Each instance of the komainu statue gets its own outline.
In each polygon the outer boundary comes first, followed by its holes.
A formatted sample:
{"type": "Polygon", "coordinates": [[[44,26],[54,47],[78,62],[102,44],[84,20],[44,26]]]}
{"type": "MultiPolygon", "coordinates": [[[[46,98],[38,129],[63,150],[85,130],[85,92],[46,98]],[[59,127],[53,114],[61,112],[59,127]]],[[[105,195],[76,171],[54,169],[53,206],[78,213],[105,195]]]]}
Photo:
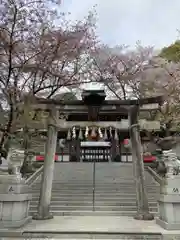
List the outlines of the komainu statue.
{"type": "Polygon", "coordinates": [[[180,165],[177,157],[175,151],[174,153],[173,149],[177,144],[179,141],[179,139],[175,137],[171,136],[170,137],[160,138],[156,139],[156,144],[162,149],[163,155],[162,159],[163,161],[158,163],[157,171],[162,174],[166,177],[171,177],[174,175],[179,175],[180,171],[180,165]]]}

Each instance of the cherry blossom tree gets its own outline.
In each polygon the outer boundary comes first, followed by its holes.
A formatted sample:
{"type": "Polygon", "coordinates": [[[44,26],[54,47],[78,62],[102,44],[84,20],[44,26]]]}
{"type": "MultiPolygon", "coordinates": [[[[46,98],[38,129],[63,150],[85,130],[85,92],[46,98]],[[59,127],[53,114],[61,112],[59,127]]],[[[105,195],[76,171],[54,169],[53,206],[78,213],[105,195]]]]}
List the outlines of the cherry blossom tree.
{"type": "Polygon", "coordinates": [[[144,71],[148,66],[150,60],[152,56],[153,48],[149,47],[144,48],[138,43],[134,51],[129,50],[128,46],[119,46],[112,48],[106,46],[102,46],[97,49],[92,53],[93,57],[94,65],[94,78],[103,83],[117,98],[122,99],[127,99],[133,97],[140,98],[140,77],[144,71]]]}
{"type": "Polygon", "coordinates": [[[169,62],[158,56],[152,47],[143,47],[139,44],[137,44],[136,50],[130,51],[128,47],[123,46],[112,48],[105,46],[100,47],[93,52],[94,69],[93,73],[93,77],[104,84],[114,95],[117,99],[139,98],[143,98],[161,95],[164,96],[164,105],[157,111],[150,111],[146,116],[141,114],[149,120],[159,120],[164,128],[166,135],[169,135],[171,128],[179,122],[180,112],[180,67],[179,63],[169,62]]]}
{"type": "Polygon", "coordinates": [[[92,13],[89,13],[88,17],[81,22],[70,22],[66,20],[66,15],[59,12],[60,2],[55,0],[48,1],[40,0],[2,0],[0,4],[0,94],[3,96],[1,104],[7,111],[7,124],[4,129],[0,144],[0,150],[5,142],[5,141],[14,130],[13,125],[17,115],[17,104],[23,99],[24,95],[35,96],[43,95],[49,98],[53,97],[62,87],[72,87],[77,86],[83,83],[89,67],[91,67],[89,53],[96,43],[96,38],[94,32],[94,18],[92,13]]]}
{"type": "MultiPolygon", "coordinates": [[[[164,127],[165,132],[166,136],[170,134],[170,129],[178,130],[179,121],[180,117],[180,64],[178,63],[168,62],[161,58],[157,57],[154,62],[154,67],[151,72],[151,80],[153,77],[154,81],[154,86],[151,90],[147,88],[149,94],[153,92],[157,94],[165,96],[164,97],[164,103],[162,107],[160,109],[156,116],[157,120],[158,118],[164,127]]],[[[150,81],[150,76],[149,78],[149,83],[150,81]]],[[[150,82],[148,85],[150,86],[150,82]]]]}

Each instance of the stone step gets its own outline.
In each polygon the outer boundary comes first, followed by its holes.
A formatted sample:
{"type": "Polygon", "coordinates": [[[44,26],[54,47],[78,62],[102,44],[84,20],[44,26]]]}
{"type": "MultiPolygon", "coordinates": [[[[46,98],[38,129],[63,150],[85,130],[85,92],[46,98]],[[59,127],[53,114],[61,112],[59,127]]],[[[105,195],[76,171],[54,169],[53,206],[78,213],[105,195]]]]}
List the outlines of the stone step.
{"type": "MultiPolygon", "coordinates": [[[[136,196],[135,194],[133,195],[126,194],[126,195],[121,194],[111,195],[100,195],[94,194],[95,198],[98,200],[117,201],[117,199],[123,201],[132,201],[136,200],[136,196]]],[[[53,194],[51,197],[52,200],[67,199],[81,199],[86,200],[93,197],[93,193],[90,194],[72,195],[68,194],[68,195],[57,194],[53,194]]],[[[156,201],[157,199],[158,194],[156,195],[152,195],[148,196],[148,199],[151,201],[156,201]]],[[[40,197],[40,193],[36,194],[34,194],[32,195],[32,199],[36,199],[40,197]]]]}
{"type": "MultiPolygon", "coordinates": [[[[136,194],[129,194],[123,195],[123,192],[120,196],[120,194],[112,195],[114,194],[99,194],[95,193],[94,196],[95,199],[101,201],[126,201],[130,202],[132,201],[136,201],[136,194]]],[[[68,199],[85,201],[93,198],[93,192],[86,194],[74,194],[68,193],[70,194],[64,193],[56,193],[52,194],[51,199],[52,200],[64,200],[62,199],[66,200],[68,199]]],[[[157,201],[159,195],[158,194],[154,195],[152,194],[147,194],[148,199],[153,201],[157,201]]],[[[38,199],[40,196],[40,194],[38,193],[36,194],[32,194],[33,198],[34,199],[38,199]]]]}
{"type": "MultiPolygon", "coordinates": [[[[92,206],[93,201],[92,200],[90,201],[85,201],[87,202],[79,201],[74,202],[70,201],[53,201],[51,202],[51,206],[92,206]]],[[[96,201],[95,199],[95,205],[98,206],[119,207],[134,207],[136,206],[136,202],[126,203],[128,202],[118,202],[120,203],[114,202],[104,202],[96,201]]],[[[157,209],[157,203],[155,202],[149,202],[149,207],[156,207],[157,209]]],[[[36,206],[38,205],[38,201],[31,201],[31,206],[36,206]]]]}
{"type": "MultiPolygon", "coordinates": [[[[95,188],[94,190],[96,194],[123,194],[121,193],[128,194],[136,194],[135,189],[130,190],[126,189],[127,190],[121,189],[110,189],[112,190],[104,189],[97,189],[95,188]]],[[[85,194],[92,193],[93,187],[92,187],[88,189],[62,189],[64,188],[56,189],[52,189],[52,193],[67,193],[76,194],[80,193],[85,194]]],[[[147,190],[147,193],[152,194],[156,194],[160,191],[154,190],[147,190]]],[[[40,191],[40,189],[32,189],[31,191],[32,193],[36,193],[40,191]]]]}
{"type": "MultiPolygon", "coordinates": [[[[115,199],[119,199],[119,197],[123,196],[127,198],[131,198],[132,197],[136,198],[136,193],[125,193],[121,192],[117,193],[118,192],[113,193],[109,192],[109,193],[100,192],[102,193],[96,192],[95,191],[94,195],[97,199],[102,198],[110,198],[110,197],[115,199]]],[[[69,198],[79,196],[80,199],[84,197],[89,197],[93,196],[93,191],[85,192],[87,193],[81,192],[63,192],[55,191],[57,192],[52,192],[52,197],[64,197],[69,198]]],[[[159,195],[160,194],[154,193],[155,194],[149,193],[146,195],[149,197],[154,197],[156,200],[159,195]]],[[[39,193],[40,192],[33,192],[32,194],[37,197],[38,196],[40,196],[39,193]]]]}
{"type": "MultiPolygon", "coordinates": [[[[58,204],[60,205],[54,206],[52,203],[50,207],[51,211],[59,211],[57,210],[66,211],[74,211],[87,210],[91,211],[93,208],[92,203],[91,206],[81,206],[63,205],[58,204]]],[[[135,206],[99,206],[95,205],[95,210],[98,211],[136,211],[137,207],[135,206]]],[[[151,212],[156,212],[158,211],[157,206],[155,207],[150,207],[149,210],[151,212]]],[[[30,210],[36,210],[37,208],[37,206],[30,205],[30,210]]]]}
{"type": "MultiPolygon", "coordinates": [[[[58,184],[54,184],[53,182],[53,187],[57,187],[62,188],[62,187],[67,188],[71,187],[74,188],[82,188],[80,189],[91,187],[94,183],[97,188],[105,188],[109,189],[113,187],[114,188],[118,188],[131,189],[135,187],[135,185],[136,184],[132,183],[129,184],[125,182],[121,183],[117,183],[111,182],[111,184],[107,184],[106,182],[99,183],[95,181],[95,182],[92,181],[87,184],[87,183],[82,184],[83,179],[80,184],[76,182],[74,182],[71,184],[63,183],[59,182],[58,184]]],[[[146,189],[159,189],[159,186],[152,183],[151,185],[145,185],[146,189]]],[[[38,188],[42,187],[41,186],[41,184],[36,184],[38,185],[33,185],[33,188],[37,187],[38,188]]]]}
{"type": "MultiPolygon", "coordinates": [[[[70,180],[68,181],[80,180],[84,179],[86,181],[91,181],[93,178],[93,174],[88,175],[87,173],[86,175],[86,171],[85,173],[81,175],[82,174],[76,173],[78,175],[72,176],[74,175],[70,176],[62,176],[59,174],[58,178],[55,176],[54,180],[57,181],[70,180]]],[[[134,178],[132,177],[127,178],[128,175],[119,177],[118,175],[116,176],[117,175],[103,176],[99,175],[99,172],[98,174],[98,178],[97,176],[95,177],[97,181],[106,180],[107,183],[110,180],[114,180],[121,181],[125,180],[126,182],[126,180],[130,182],[133,182],[134,180],[134,178]]]]}
{"type": "MultiPolygon", "coordinates": [[[[110,196],[117,198],[122,196],[127,197],[136,197],[136,193],[134,192],[128,192],[118,191],[120,192],[115,191],[113,192],[95,191],[94,194],[97,197],[101,196],[105,198],[108,197],[112,197],[110,196]]],[[[80,192],[82,191],[52,191],[52,196],[68,196],[66,197],[80,196],[82,198],[84,196],[92,196],[93,194],[93,189],[85,192],[84,191],[80,192]]],[[[160,195],[158,193],[154,192],[147,192],[147,196],[149,197],[151,196],[156,198],[160,195]]],[[[40,192],[38,191],[32,191],[34,192],[30,192],[35,196],[39,196],[40,194],[40,192]]]]}
{"type": "MultiPolygon", "coordinates": [[[[84,199],[72,199],[70,200],[66,198],[66,199],[51,200],[51,205],[60,205],[58,204],[65,205],[92,205],[93,199],[94,198],[84,199]]],[[[110,206],[108,205],[117,206],[136,206],[136,201],[135,199],[130,201],[131,200],[124,202],[126,201],[118,200],[119,199],[111,200],[98,200],[95,198],[94,200],[96,204],[101,205],[105,205],[110,206]]],[[[157,201],[153,200],[149,201],[149,206],[157,206],[157,201]]],[[[38,204],[39,200],[39,198],[35,199],[32,199],[31,201],[31,205],[38,204]]]]}
{"type": "MultiPolygon", "coordinates": [[[[113,187],[114,188],[124,188],[131,189],[135,187],[135,186],[134,182],[129,184],[127,182],[119,183],[111,182],[111,184],[109,184],[105,182],[99,183],[95,181],[95,185],[99,188],[106,188],[108,189],[113,187]]],[[[90,181],[92,182],[82,184],[83,180],[79,183],[75,182],[67,184],[68,181],[68,179],[66,183],[64,183],[60,182],[56,184],[53,183],[53,187],[58,187],[56,186],[68,188],[70,187],[75,188],[87,188],[92,186],[93,185],[93,181],[90,181]]],[[[146,189],[159,189],[159,187],[158,185],[154,185],[154,183],[150,184],[152,185],[145,185],[146,189]]],[[[37,183],[37,185],[33,185],[32,188],[41,188],[41,184],[37,183]]]]}
{"type": "MultiPolygon", "coordinates": [[[[117,166],[118,167],[113,168],[110,166],[106,169],[100,167],[98,170],[97,166],[94,172],[93,168],[94,167],[90,168],[76,169],[72,167],[73,169],[72,176],[76,176],[77,173],[80,174],[84,175],[85,173],[92,176],[93,173],[93,171],[97,177],[99,176],[98,173],[102,176],[113,177],[113,176],[117,176],[121,178],[123,176],[125,176],[127,178],[126,172],[130,178],[131,180],[133,177],[133,171],[129,170],[125,168],[121,168],[117,166]],[[111,175],[112,172],[115,174],[112,176],[111,175]]],[[[66,173],[66,172],[70,172],[70,169],[66,168],[64,168],[61,166],[54,166],[57,168],[53,170],[55,174],[60,174],[62,176],[67,176],[66,173]]],[[[146,170],[145,172],[145,177],[149,176],[148,175],[148,173],[146,170]]],[[[149,177],[150,179],[150,176],[149,177]]]]}
{"type": "MultiPolygon", "coordinates": [[[[73,180],[79,181],[83,179],[84,179],[85,183],[86,182],[92,181],[93,177],[93,174],[88,175],[85,171],[85,173],[81,175],[82,174],[76,173],[76,175],[73,175],[69,176],[67,175],[63,176],[62,177],[60,173],[58,177],[55,174],[54,176],[54,180],[55,182],[59,182],[59,181],[63,182],[63,181],[67,183],[66,181],[69,180],[71,182],[75,181],[73,180]]],[[[130,176],[127,175],[125,176],[112,175],[108,176],[101,176],[98,172],[98,176],[95,176],[96,180],[99,181],[103,180],[108,183],[108,182],[114,180],[114,181],[127,182],[125,181],[132,183],[130,182],[134,182],[134,178],[130,176]]],[[[148,185],[149,179],[151,183],[152,181],[153,183],[153,178],[150,179],[146,177],[144,178],[148,181],[146,182],[148,185]]],[[[115,174],[113,172],[113,170],[111,174],[115,174]]],[[[56,174],[58,174],[57,172],[56,174]]]]}
{"type": "MultiPolygon", "coordinates": [[[[110,211],[91,211],[93,210],[87,211],[88,210],[81,211],[83,210],[77,211],[73,211],[69,210],[65,211],[60,210],[52,211],[51,209],[51,213],[55,216],[127,216],[131,217],[135,216],[136,212],[135,210],[131,211],[110,211]]],[[[32,216],[37,213],[37,208],[35,209],[30,209],[29,213],[31,217],[32,216]]],[[[159,214],[156,212],[150,212],[156,216],[159,214]]]]}
{"type": "MultiPolygon", "coordinates": [[[[101,190],[108,189],[106,190],[117,189],[124,189],[130,190],[135,189],[135,185],[133,184],[130,186],[123,184],[113,184],[112,182],[112,185],[106,186],[105,182],[104,185],[105,186],[100,185],[95,182],[96,183],[91,182],[90,184],[84,184],[83,186],[78,184],[73,184],[69,185],[58,183],[60,184],[54,184],[51,186],[55,189],[62,189],[60,188],[66,189],[73,188],[71,189],[76,189],[85,190],[92,187],[94,185],[95,185],[97,189],[103,189],[101,190]]],[[[151,185],[153,186],[146,186],[144,187],[148,190],[159,190],[159,186],[151,185]]],[[[39,185],[35,185],[31,188],[34,189],[40,189],[41,187],[40,183],[39,185]]]]}
{"type": "MultiPolygon", "coordinates": [[[[98,169],[97,166],[94,172],[93,169],[94,168],[78,169],[73,169],[72,176],[69,176],[70,177],[76,176],[77,173],[81,175],[84,175],[85,173],[90,176],[93,176],[93,171],[98,178],[99,175],[97,174],[100,174],[100,176],[111,177],[116,176],[122,178],[124,175],[127,178],[128,175],[130,178],[131,179],[133,179],[133,171],[129,171],[128,169],[121,169],[118,167],[115,168],[109,167],[106,169],[102,169],[104,168],[98,169]],[[111,174],[113,171],[114,175],[112,176],[111,174]],[[126,173],[128,174],[127,176],[126,173]],[[126,172],[123,172],[124,171],[126,172]]],[[[69,169],[63,168],[61,170],[61,167],[55,166],[55,167],[59,168],[59,172],[58,169],[55,169],[54,172],[56,174],[58,174],[62,176],[67,176],[65,173],[70,171],[69,169]]],[[[148,174],[145,170],[145,177],[149,175],[148,174]]]]}
{"type": "MultiPolygon", "coordinates": [[[[61,184],[61,185],[70,186],[76,186],[78,183],[78,186],[84,186],[88,185],[87,186],[92,184],[93,183],[93,179],[89,180],[88,181],[84,179],[83,181],[84,181],[83,183],[82,180],[78,179],[77,181],[73,180],[71,181],[67,179],[66,182],[64,179],[63,181],[59,180],[58,181],[53,180],[53,185],[56,185],[54,186],[61,184]]],[[[96,184],[99,186],[105,186],[109,187],[113,185],[118,186],[120,185],[130,187],[133,185],[131,184],[135,185],[135,181],[133,180],[134,181],[129,181],[123,180],[122,182],[118,182],[117,179],[112,181],[113,180],[107,181],[97,181],[97,179],[95,179],[96,184]]],[[[149,183],[145,182],[145,186],[148,187],[152,187],[151,183],[149,183]]],[[[41,185],[41,181],[37,181],[36,183],[38,187],[39,186],[41,185]]]]}
{"type": "MultiPolygon", "coordinates": [[[[53,188],[56,189],[60,188],[67,189],[71,188],[74,189],[79,189],[84,190],[82,189],[87,190],[85,189],[90,188],[94,185],[92,184],[94,183],[81,185],[77,184],[64,184],[58,183],[60,184],[54,184],[53,182],[53,188]]],[[[100,189],[105,190],[103,189],[111,190],[112,188],[115,189],[125,189],[130,190],[134,189],[135,186],[129,186],[125,184],[113,184],[109,185],[103,184],[105,185],[100,185],[96,183],[95,182],[96,189],[100,189]]],[[[147,190],[158,190],[159,188],[160,187],[154,186],[145,186],[147,190]]],[[[37,189],[41,187],[41,184],[34,185],[32,189],[37,189]]]]}
{"type": "MultiPolygon", "coordinates": [[[[83,180],[90,181],[92,178],[93,180],[93,173],[89,174],[85,172],[81,173],[83,174],[77,172],[75,175],[67,176],[69,175],[61,175],[60,172],[58,177],[54,175],[54,180],[56,181],[61,180],[61,181],[65,179],[68,179],[72,181],[73,179],[77,180],[82,178],[86,178],[83,180]]],[[[106,179],[107,182],[109,178],[110,179],[114,179],[114,180],[116,179],[120,181],[123,181],[123,179],[128,180],[130,181],[128,182],[133,182],[134,180],[133,176],[132,175],[131,177],[132,173],[124,175],[119,176],[119,175],[114,174],[113,171],[108,176],[106,175],[102,175],[98,172],[96,176],[95,174],[95,177],[97,180],[106,179]],[[112,174],[114,175],[111,175],[112,174]]],[[[152,177],[150,179],[146,177],[144,178],[146,179],[153,180],[152,177]]],[[[56,175],[58,174],[57,172],[56,175]]]]}
{"type": "MultiPolygon", "coordinates": [[[[125,202],[127,203],[136,202],[136,198],[135,197],[131,198],[123,197],[117,197],[117,198],[112,196],[104,198],[100,196],[99,197],[95,196],[96,201],[107,202],[125,202]]],[[[92,195],[90,196],[85,196],[81,198],[78,196],[66,197],[68,196],[52,196],[51,201],[70,201],[74,202],[79,201],[87,201],[91,200],[93,196],[92,195]]],[[[148,198],[149,202],[157,202],[157,199],[155,198],[150,197],[148,198]]],[[[39,197],[40,196],[33,196],[32,199],[32,201],[38,201],[39,197]]]]}
{"type": "MultiPolygon", "coordinates": [[[[128,178],[133,179],[134,175],[133,176],[133,171],[128,171],[130,170],[123,168],[125,169],[120,169],[119,167],[113,168],[109,167],[106,169],[102,169],[104,168],[98,169],[96,168],[95,172],[93,169],[88,169],[90,168],[84,169],[72,169],[72,176],[67,176],[70,177],[70,178],[76,176],[76,174],[80,174],[82,176],[86,174],[90,176],[93,176],[93,172],[96,176],[112,177],[116,176],[120,178],[125,177],[125,178],[130,177],[128,178]],[[112,176],[111,173],[115,174],[112,176]]],[[[67,177],[66,173],[71,171],[70,170],[70,169],[63,168],[61,169],[57,166],[54,167],[58,168],[54,170],[55,175],[56,174],[55,178],[56,177],[58,173],[61,176],[67,177]]],[[[145,178],[153,179],[152,178],[152,177],[146,170],[145,173],[145,178]]]]}
{"type": "MultiPolygon", "coordinates": [[[[128,171],[125,169],[118,171],[116,170],[118,169],[107,169],[107,171],[102,169],[96,169],[96,170],[93,174],[93,171],[91,170],[86,169],[78,170],[76,169],[73,171],[71,176],[66,175],[67,172],[71,172],[70,171],[66,171],[66,169],[62,169],[61,171],[57,172],[57,169],[54,173],[56,174],[55,179],[57,176],[57,174],[59,174],[58,178],[61,177],[69,177],[70,179],[77,176],[75,175],[77,174],[81,176],[84,176],[86,174],[91,177],[95,174],[96,177],[100,177],[98,176],[105,177],[109,177],[114,178],[112,177],[124,178],[122,177],[128,178],[132,180],[134,176],[132,171],[128,171]],[[124,171],[124,173],[121,172],[124,171]],[[113,174],[113,175],[110,174],[114,173],[113,174]]],[[[147,175],[149,174],[145,174],[145,178],[147,177],[149,178],[153,178],[150,176],[147,175]]]]}
{"type": "MultiPolygon", "coordinates": [[[[162,239],[160,235],[154,235],[153,237],[150,235],[141,235],[143,236],[135,235],[127,235],[126,234],[119,236],[119,235],[111,237],[110,236],[98,237],[100,236],[93,237],[94,240],[110,240],[114,239],[129,240],[160,240],[162,239]]],[[[61,239],[62,240],[92,240],[92,237],[92,236],[87,237],[85,238],[81,236],[80,237],[70,236],[63,236],[63,238],[62,239],[61,235],[51,238],[49,237],[49,233],[46,238],[45,235],[46,234],[42,234],[43,237],[39,238],[42,240],[52,239],[55,240],[55,239],[57,240],[61,239]]],[[[20,237],[18,238],[3,238],[3,240],[19,240],[23,239],[24,240],[24,238],[20,237]]],[[[39,240],[36,235],[30,235],[27,239],[36,240],[38,239],[39,240]]]]}
{"type": "MultiPolygon", "coordinates": [[[[124,177],[127,178],[129,177],[130,180],[132,180],[134,176],[132,171],[127,171],[129,170],[124,169],[117,171],[117,169],[111,169],[113,168],[105,170],[101,169],[96,169],[96,171],[94,172],[92,170],[86,169],[79,170],[75,169],[71,169],[73,170],[71,177],[65,174],[70,172],[67,168],[67,172],[66,169],[62,169],[62,170],[57,172],[57,170],[54,171],[55,175],[55,179],[57,176],[57,180],[60,177],[69,177],[70,179],[77,176],[76,174],[78,174],[80,176],[84,176],[86,174],[92,177],[94,173],[96,177],[98,178],[99,176],[104,177],[112,177],[110,178],[116,177],[120,178],[120,179],[124,177]],[[123,171],[125,172],[123,174],[122,170],[123,171]],[[58,178],[57,175],[57,174],[59,174],[58,178]],[[113,175],[110,174],[114,173],[113,174],[113,175]]],[[[152,176],[148,176],[148,173],[146,171],[145,178],[147,178],[148,177],[149,179],[153,177],[152,176]]]]}
{"type": "MultiPolygon", "coordinates": [[[[115,192],[102,192],[94,191],[93,193],[93,188],[91,191],[85,192],[79,192],[74,191],[70,192],[65,191],[53,191],[51,195],[52,199],[54,197],[60,197],[64,198],[66,197],[68,198],[75,197],[75,198],[79,196],[79,198],[85,198],[86,200],[86,196],[88,198],[94,195],[97,199],[119,199],[123,198],[125,199],[127,198],[136,199],[136,193],[134,192],[129,192],[123,193],[123,191],[115,192]]],[[[157,199],[158,196],[159,198],[159,193],[152,193],[147,192],[147,194],[148,198],[157,199]]],[[[31,192],[31,194],[35,197],[41,196],[39,191],[36,192],[31,192]]]]}
{"type": "MultiPolygon", "coordinates": [[[[98,169],[96,168],[95,172],[94,172],[97,177],[100,175],[101,176],[107,177],[111,177],[115,176],[122,178],[124,175],[127,179],[127,176],[129,176],[131,180],[132,178],[133,180],[133,172],[126,169],[122,169],[118,171],[117,170],[117,169],[108,168],[107,170],[103,169],[98,169]],[[115,174],[112,176],[111,173],[115,174]],[[128,175],[126,175],[127,173],[128,175]],[[125,172],[122,172],[123,171],[125,172]]],[[[82,175],[82,176],[86,174],[90,176],[93,176],[93,170],[91,169],[80,169],[82,170],[75,169],[71,169],[73,170],[72,175],[71,177],[76,176],[76,174],[82,175]]],[[[63,169],[63,167],[60,171],[54,170],[54,172],[56,175],[56,177],[58,173],[61,176],[67,176],[66,173],[71,171],[68,169],[63,169]]],[[[145,177],[149,175],[148,174],[146,171],[145,177]]]]}
{"type": "MultiPolygon", "coordinates": [[[[70,191],[79,192],[77,191],[82,192],[87,192],[92,190],[93,186],[93,185],[86,188],[81,188],[75,187],[69,188],[71,187],[67,188],[62,186],[56,187],[53,186],[52,189],[52,191],[56,192],[57,191],[72,192],[70,191]]],[[[101,192],[115,192],[119,191],[130,192],[135,192],[135,187],[130,188],[120,187],[119,188],[115,187],[108,188],[104,187],[105,188],[100,188],[96,187],[96,184],[95,187],[96,191],[101,192]]],[[[159,189],[157,188],[147,188],[146,190],[149,192],[158,192],[159,189]]],[[[40,188],[33,188],[32,191],[34,192],[39,191],[40,188]]]]}
{"type": "MultiPolygon", "coordinates": [[[[157,233],[111,233],[104,234],[100,233],[57,233],[59,232],[55,233],[42,232],[40,233],[27,232],[24,234],[24,238],[27,239],[33,239],[31,240],[38,239],[45,239],[51,239],[71,240],[90,240],[94,239],[101,240],[111,240],[115,239],[122,240],[126,239],[127,240],[161,240],[163,239],[161,234],[157,233]]],[[[22,238],[20,238],[13,238],[13,240],[18,240],[22,238]]],[[[11,239],[6,239],[9,240],[11,239]]]]}

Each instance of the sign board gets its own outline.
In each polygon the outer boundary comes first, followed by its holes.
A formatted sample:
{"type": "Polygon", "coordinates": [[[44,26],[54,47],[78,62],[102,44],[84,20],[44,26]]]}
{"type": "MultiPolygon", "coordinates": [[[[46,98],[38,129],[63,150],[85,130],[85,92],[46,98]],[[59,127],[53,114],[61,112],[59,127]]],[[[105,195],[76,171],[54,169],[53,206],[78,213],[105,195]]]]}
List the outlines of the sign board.
{"type": "Polygon", "coordinates": [[[110,147],[111,145],[111,143],[110,142],[98,141],[100,142],[92,141],[85,141],[87,142],[84,141],[82,142],[81,143],[81,147],[110,147]]]}

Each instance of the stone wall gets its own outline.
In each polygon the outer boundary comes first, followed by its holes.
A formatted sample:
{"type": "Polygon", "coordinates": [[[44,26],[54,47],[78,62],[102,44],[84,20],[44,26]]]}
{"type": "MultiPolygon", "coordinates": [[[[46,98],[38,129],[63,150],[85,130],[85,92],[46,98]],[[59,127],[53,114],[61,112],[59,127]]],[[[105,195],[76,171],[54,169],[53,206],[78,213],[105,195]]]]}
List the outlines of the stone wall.
{"type": "Polygon", "coordinates": [[[32,140],[31,147],[31,149],[30,150],[38,154],[44,154],[45,150],[45,145],[46,141],[44,140],[32,140]]]}

